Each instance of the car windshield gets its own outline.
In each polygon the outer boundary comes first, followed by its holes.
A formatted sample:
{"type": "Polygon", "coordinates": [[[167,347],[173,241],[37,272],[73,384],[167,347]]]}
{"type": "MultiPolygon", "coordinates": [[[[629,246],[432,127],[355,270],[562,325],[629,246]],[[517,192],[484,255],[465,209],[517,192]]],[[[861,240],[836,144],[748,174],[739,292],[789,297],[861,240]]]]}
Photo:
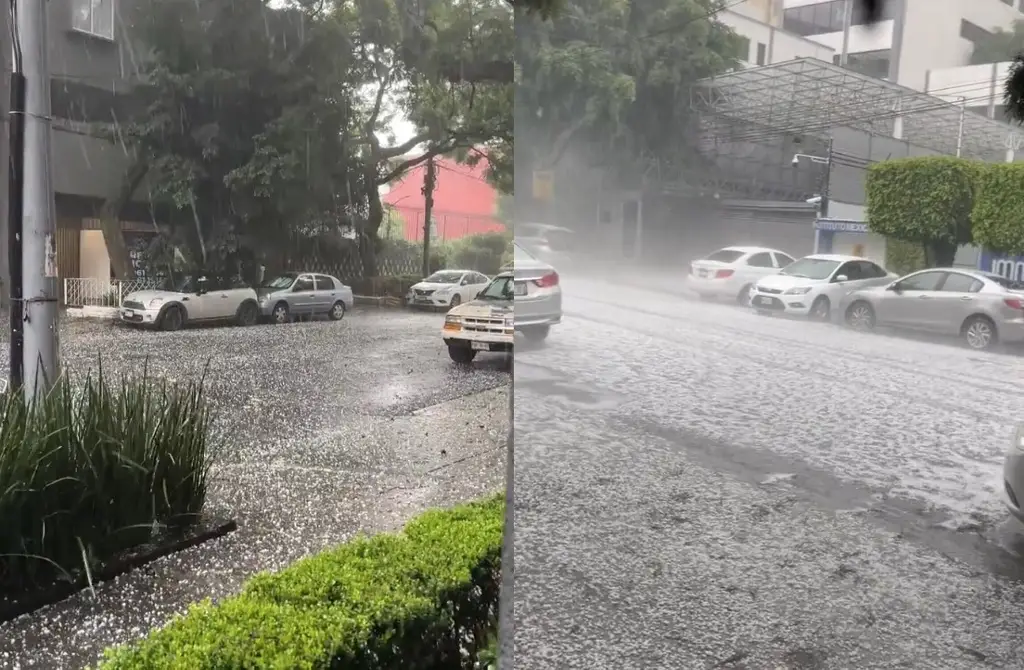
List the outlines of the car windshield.
{"type": "Polygon", "coordinates": [[[508,276],[503,276],[493,279],[482,292],[478,296],[479,299],[486,300],[509,301],[514,300],[514,282],[512,277],[508,276]]]}
{"type": "Polygon", "coordinates": [[[826,279],[831,276],[840,263],[838,261],[816,258],[804,258],[791,263],[782,270],[779,274],[809,279],[820,280],[826,279]]]}
{"type": "Polygon", "coordinates": [[[446,271],[442,271],[432,274],[423,281],[430,283],[447,284],[453,284],[460,281],[464,273],[460,272],[446,271]]]}
{"type": "Polygon", "coordinates": [[[283,275],[280,275],[268,281],[264,281],[261,285],[262,288],[277,289],[283,289],[288,288],[295,282],[296,275],[292,274],[287,274],[283,275]]]}

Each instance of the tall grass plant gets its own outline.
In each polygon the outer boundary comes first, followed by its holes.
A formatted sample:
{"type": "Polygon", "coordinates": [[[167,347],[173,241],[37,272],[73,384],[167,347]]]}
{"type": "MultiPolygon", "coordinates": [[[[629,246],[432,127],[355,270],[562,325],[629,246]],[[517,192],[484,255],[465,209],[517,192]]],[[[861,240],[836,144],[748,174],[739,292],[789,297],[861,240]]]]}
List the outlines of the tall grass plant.
{"type": "Polygon", "coordinates": [[[26,405],[19,392],[0,393],[0,594],[12,594],[82,574],[135,546],[149,543],[165,532],[179,530],[198,521],[206,499],[210,464],[214,449],[210,413],[204,400],[203,380],[178,385],[152,379],[146,373],[140,378],[123,377],[114,384],[100,371],[76,382],[63,376],[49,393],[26,405]]]}

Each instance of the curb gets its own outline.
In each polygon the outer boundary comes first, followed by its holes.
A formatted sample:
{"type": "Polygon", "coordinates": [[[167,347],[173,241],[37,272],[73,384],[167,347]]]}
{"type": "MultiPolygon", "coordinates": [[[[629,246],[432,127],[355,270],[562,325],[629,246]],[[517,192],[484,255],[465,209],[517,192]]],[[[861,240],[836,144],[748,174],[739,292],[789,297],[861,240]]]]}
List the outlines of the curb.
{"type": "Polygon", "coordinates": [[[368,306],[380,308],[400,308],[404,306],[404,299],[393,296],[367,296],[355,295],[353,297],[355,306],[368,306]]]}
{"type": "MultiPolygon", "coordinates": [[[[92,573],[92,585],[109,581],[163,557],[197,546],[210,540],[217,539],[237,530],[237,522],[232,519],[191,536],[113,561],[102,566],[92,573]]],[[[63,601],[88,587],[89,583],[88,576],[83,575],[72,582],[60,583],[47,589],[29,594],[21,599],[0,603],[0,624],[4,623],[47,606],[63,601]]]]}
{"type": "Polygon", "coordinates": [[[88,306],[83,306],[81,307],[69,307],[65,309],[65,315],[72,318],[99,319],[107,320],[114,319],[118,316],[118,307],[88,306]]]}

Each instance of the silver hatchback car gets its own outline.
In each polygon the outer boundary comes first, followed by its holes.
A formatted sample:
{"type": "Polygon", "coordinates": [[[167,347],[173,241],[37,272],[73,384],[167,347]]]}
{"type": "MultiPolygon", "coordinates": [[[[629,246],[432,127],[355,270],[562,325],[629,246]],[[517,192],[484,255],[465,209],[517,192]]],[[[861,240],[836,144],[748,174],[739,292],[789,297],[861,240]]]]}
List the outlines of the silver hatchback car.
{"type": "Polygon", "coordinates": [[[314,273],[284,273],[263,282],[257,290],[259,308],[263,317],[274,323],[286,323],[297,317],[306,317],[316,315],[326,315],[333,320],[341,320],[347,311],[352,308],[354,301],[352,289],[335,277],[314,273]]]}
{"type": "Polygon", "coordinates": [[[962,337],[968,346],[977,350],[987,349],[999,342],[1008,343],[1024,343],[1024,285],[995,274],[959,268],[935,268],[912,273],[885,286],[851,292],[843,299],[842,311],[846,324],[857,330],[871,330],[878,326],[901,328],[962,337]]]}

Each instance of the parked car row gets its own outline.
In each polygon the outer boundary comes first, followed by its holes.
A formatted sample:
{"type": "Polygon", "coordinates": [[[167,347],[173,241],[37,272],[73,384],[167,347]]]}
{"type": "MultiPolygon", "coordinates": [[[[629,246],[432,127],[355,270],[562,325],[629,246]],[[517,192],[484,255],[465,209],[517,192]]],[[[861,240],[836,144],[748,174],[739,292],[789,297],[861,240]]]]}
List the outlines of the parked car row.
{"type": "Polygon", "coordinates": [[[136,291],[124,297],[119,310],[120,320],[127,324],[173,331],[191,324],[214,322],[233,322],[240,326],[251,326],[262,320],[274,323],[285,323],[295,318],[324,315],[333,320],[341,320],[354,303],[353,290],[335,277],[317,273],[285,273],[271,279],[254,288],[237,279],[189,275],[170,281],[161,289],[136,291]]]}
{"type": "Polygon", "coordinates": [[[759,247],[727,247],[691,264],[688,286],[703,298],[718,297],[732,299],[761,313],[800,316],[822,321],[839,321],[856,330],[869,331],[882,327],[911,330],[962,338],[971,349],[985,350],[999,343],[1024,343],[1024,284],[992,273],[962,268],[929,268],[900,277],[868,259],[838,254],[815,254],[796,260],[781,251],[759,247]]]}

